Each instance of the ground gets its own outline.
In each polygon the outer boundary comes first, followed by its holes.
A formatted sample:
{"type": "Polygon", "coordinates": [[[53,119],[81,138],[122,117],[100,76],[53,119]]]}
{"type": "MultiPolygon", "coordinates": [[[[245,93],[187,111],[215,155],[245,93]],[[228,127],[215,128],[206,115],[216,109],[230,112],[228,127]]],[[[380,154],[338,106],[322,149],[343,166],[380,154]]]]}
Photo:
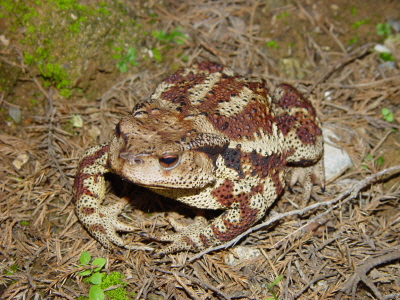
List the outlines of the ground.
{"type": "MultiPolygon", "coordinates": [[[[0,298],[5,299],[75,299],[88,295],[92,285],[77,273],[91,265],[78,266],[81,252],[108,259],[102,273],[118,272],[123,274],[129,299],[398,299],[400,295],[400,200],[399,178],[400,150],[400,39],[396,27],[400,18],[400,1],[306,1],[102,1],[22,1],[0,0],[0,7],[0,203],[0,298]],[[283,81],[292,84],[310,97],[324,126],[333,130],[341,138],[337,142],[351,157],[353,165],[327,182],[325,193],[316,189],[312,200],[306,204],[320,207],[302,207],[300,190],[285,193],[274,205],[260,227],[237,241],[237,245],[196,256],[192,253],[179,253],[156,259],[147,252],[120,249],[113,253],[105,250],[83,228],[75,217],[72,186],[79,155],[88,147],[109,140],[117,121],[129,112],[136,102],[147,97],[159,81],[179,68],[204,59],[230,66],[242,75],[264,76],[270,88],[283,81]],[[230,263],[243,250],[255,254],[230,263]],[[373,49],[378,44],[385,45],[390,52],[380,53],[373,49]],[[264,225],[272,215],[279,221],[264,225]],[[384,175],[367,180],[379,172],[384,175]]],[[[108,176],[108,204],[123,196],[129,197],[130,204],[121,217],[137,226],[139,231],[125,236],[134,242],[157,247],[162,244],[143,240],[139,233],[172,230],[164,218],[166,213],[190,223],[197,212],[171,200],[160,197],[142,188],[124,183],[117,176],[108,176]]],[[[207,219],[215,216],[214,212],[205,212],[207,219]]]]}

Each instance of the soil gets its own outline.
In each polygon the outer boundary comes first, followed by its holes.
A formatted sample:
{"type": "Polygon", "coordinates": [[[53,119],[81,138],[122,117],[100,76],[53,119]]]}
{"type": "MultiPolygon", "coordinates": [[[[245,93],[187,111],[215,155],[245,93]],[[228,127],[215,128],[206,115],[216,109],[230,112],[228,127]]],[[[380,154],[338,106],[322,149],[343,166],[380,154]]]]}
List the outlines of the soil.
{"type": "MultiPolygon", "coordinates": [[[[82,251],[108,259],[103,273],[119,272],[124,275],[126,298],[108,299],[400,299],[400,132],[400,38],[395,26],[388,29],[384,24],[400,22],[400,1],[394,1],[269,1],[80,1],[19,1],[16,6],[13,1],[0,1],[0,203],[0,299],[76,299],[87,296],[92,285],[77,273],[90,266],[78,266],[82,251]],[[119,119],[130,112],[135,103],[149,96],[156,85],[169,74],[194,62],[207,60],[223,63],[243,75],[264,77],[272,90],[278,83],[286,82],[295,86],[311,99],[323,124],[333,129],[340,139],[337,143],[351,157],[353,165],[327,183],[324,193],[315,188],[313,199],[306,206],[325,202],[332,205],[312,208],[301,206],[301,189],[285,193],[271,209],[283,217],[237,240],[237,245],[256,251],[256,255],[241,258],[233,266],[227,263],[229,256],[238,256],[236,246],[208,252],[193,260],[195,253],[179,253],[156,259],[147,251],[107,251],[86,232],[74,214],[73,183],[79,156],[89,147],[109,140],[119,119]],[[391,52],[388,57],[373,50],[377,44],[385,45],[391,52]],[[283,215],[298,209],[303,210],[294,216],[283,215]],[[382,109],[387,109],[392,119],[382,115],[382,109]],[[356,187],[351,184],[359,184],[359,190],[347,198],[356,187]]],[[[121,217],[137,226],[139,231],[124,236],[133,242],[160,248],[162,244],[143,240],[139,233],[173,231],[164,217],[166,213],[189,223],[199,212],[109,175],[106,204],[125,196],[131,200],[121,217]]],[[[214,218],[220,212],[205,212],[207,218],[214,218]]]]}

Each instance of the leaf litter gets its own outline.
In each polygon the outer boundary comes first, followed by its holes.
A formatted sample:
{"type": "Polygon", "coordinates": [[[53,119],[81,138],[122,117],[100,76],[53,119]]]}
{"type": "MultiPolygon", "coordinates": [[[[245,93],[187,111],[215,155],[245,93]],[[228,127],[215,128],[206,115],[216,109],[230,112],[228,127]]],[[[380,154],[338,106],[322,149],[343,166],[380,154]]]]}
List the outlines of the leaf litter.
{"type": "MultiPolygon", "coordinates": [[[[368,38],[348,47],[343,24],[323,9],[319,10],[305,1],[290,2],[286,5],[271,6],[261,1],[166,1],[163,5],[152,3],[148,4],[165,27],[180,28],[188,38],[184,43],[183,54],[170,51],[171,58],[163,62],[142,62],[137,71],[114,83],[99,99],[63,98],[51,87],[45,87],[35,78],[24,79],[17,87],[35,90],[43,95],[43,112],[26,119],[10,130],[2,128],[0,135],[0,155],[3,166],[0,171],[0,225],[1,235],[0,270],[0,294],[3,299],[75,299],[88,293],[88,285],[76,274],[83,270],[77,267],[81,251],[88,251],[94,257],[107,257],[106,272],[119,271],[124,275],[133,299],[272,299],[274,294],[280,299],[395,299],[400,297],[400,202],[399,174],[400,154],[400,76],[398,59],[393,68],[386,67],[368,38]],[[338,143],[351,157],[354,166],[327,183],[325,193],[315,189],[313,199],[301,208],[301,189],[292,193],[287,192],[276,202],[268,216],[254,228],[231,243],[203,253],[176,253],[157,260],[146,252],[122,250],[113,253],[107,252],[82,228],[74,213],[73,182],[79,155],[88,147],[108,140],[121,116],[126,115],[138,101],[149,96],[155,85],[176,68],[201,60],[209,60],[229,65],[239,73],[265,77],[270,88],[281,82],[293,84],[310,97],[323,123],[330,126],[341,139],[338,143]],[[260,249],[262,255],[244,259],[235,265],[228,265],[226,259],[229,254],[237,255],[233,244],[260,249]],[[279,59],[297,57],[300,63],[290,64],[294,69],[279,69],[279,59]],[[394,115],[394,123],[382,120],[381,108],[388,108],[394,115]],[[78,114],[84,122],[71,131],[71,118],[78,114]],[[19,155],[27,156],[17,168],[13,163],[19,155]],[[264,46],[271,40],[276,40],[278,48],[264,46]],[[274,287],[269,286],[281,274],[283,278],[274,287]],[[88,134],[95,126],[101,133],[88,134]],[[290,24],[283,13],[289,14],[290,24]],[[188,57],[186,62],[179,55],[188,57]]],[[[190,221],[196,213],[191,209],[123,181],[112,174],[108,178],[108,203],[129,196],[130,203],[121,216],[136,225],[140,232],[162,232],[170,229],[165,218],[166,212],[190,221]]],[[[158,243],[143,241],[137,232],[125,236],[134,243],[148,243],[154,247],[162,247],[158,243]]],[[[0,101],[1,107],[9,107],[10,95],[3,92],[0,101]]],[[[19,67],[7,57],[3,62],[19,67]]],[[[93,85],[104,83],[93,81],[93,85]]]]}

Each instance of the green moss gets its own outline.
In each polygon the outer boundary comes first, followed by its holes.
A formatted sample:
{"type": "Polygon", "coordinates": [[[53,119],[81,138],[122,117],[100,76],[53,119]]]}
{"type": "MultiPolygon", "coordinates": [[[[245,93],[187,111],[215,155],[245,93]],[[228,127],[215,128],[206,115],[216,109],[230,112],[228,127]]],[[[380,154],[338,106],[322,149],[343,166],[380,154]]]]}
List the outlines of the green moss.
{"type": "MultiPolygon", "coordinates": [[[[8,26],[13,28],[17,32],[21,32],[21,27],[24,27],[25,34],[23,38],[17,34],[19,41],[23,46],[24,60],[27,65],[34,69],[43,77],[45,86],[53,85],[59,90],[61,95],[69,97],[73,90],[78,79],[85,76],[85,69],[89,61],[95,57],[97,61],[121,60],[126,49],[125,44],[132,45],[134,50],[139,39],[135,34],[140,34],[138,29],[133,35],[131,26],[136,24],[132,17],[126,14],[126,8],[120,3],[111,1],[91,2],[82,5],[76,0],[55,0],[45,1],[23,0],[18,1],[10,0],[0,0],[0,17],[8,17],[8,26]],[[118,51],[113,50],[112,47],[117,47],[118,51]]],[[[127,62],[132,65],[136,64],[130,55],[127,62]]],[[[89,82],[89,80],[82,80],[79,82],[89,82]]]]}
{"type": "Polygon", "coordinates": [[[151,17],[143,19],[139,16],[131,15],[136,12],[129,13],[123,2],[110,0],[90,1],[83,2],[78,0],[51,0],[47,1],[25,0],[0,0],[0,17],[7,17],[7,33],[12,28],[15,35],[8,34],[10,39],[18,40],[23,52],[25,64],[29,66],[29,73],[33,76],[40,75],[43,79],[43,86],[55,86],[61,95],[68,97],[76,93],[76,88],[87,90],[94,72],[99,72],[93,65],[104,67],[107,72],[119,69],[123,71],[131,70],[146,59],[161,61],[163,57],[170,57],[172,53],[177,56],[177,47],[185,44],[187,36],[179,27],[167,32],[163,31],[159,19],[148,6],[147,2],[137,3],[138,11],[148,11],[151,17]],[[140,20],[147,22],[144,30],[140,20]],[[149,49],[153,49],[153,56],[149,56],[149,49]]]}
{"type": "Polygon", "coordinates": [[[122,286],[112,290],[104,292],[111,299],[119,300],[123,300],[128,299],[128,294],[124,287],[127,285],[126,283],[121,280],[124,278],[124,275],[119,272],[111,272],[110,274],[104,277],[102,283],[100,284],[100,288],[104,290],[105,289],[111,286],[116,285],[122,285],[122,286]]]}

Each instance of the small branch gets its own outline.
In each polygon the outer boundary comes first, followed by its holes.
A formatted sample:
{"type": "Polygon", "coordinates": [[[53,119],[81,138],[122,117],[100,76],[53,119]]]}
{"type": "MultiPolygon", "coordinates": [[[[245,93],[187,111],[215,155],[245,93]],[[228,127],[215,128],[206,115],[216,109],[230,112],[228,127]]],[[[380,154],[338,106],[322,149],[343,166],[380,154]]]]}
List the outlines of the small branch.
{"type": "Polygon", "coordinates": [[[400,259],[400,248],[394,248],[393,252],[380,256],[374,258],[374,259],[366,261],[366,262],[356,267],[355,273],[343,284],[340,290],[341,291],[348,294],[351,292],[353,293],[353,299],[356,288],[359,281],[363,281],[371,290],[379,300],[383,300],[385,298],[376,287],[373,283],[372,280],[367,277],[366,273],[373,268],[377,266],[391,261],[400,259]]]}
{"type": "MultiPolygon", "coordinates": [[[[359,191],[374,181],[379,177],[387,174],[396,173],[400,171],[400,165],[396,165],[396,166],[389,168],[383,170],[367,177],[358,183],[353,185],[333,199],[329,201],[322,202],[318,202],[302,209],[295,210],[281,214],[277,214],[273,216],[267,221],[253,227],[244,232],[238,236],[234,239],[224,244],[211,248],[205,250],[195,255],[189,259],[189,262],[196,260],[206,254],[213,251],[229,247],[235,244],[242,238],[253,232],[269,225],[283,218],[294,215],[301,215],[316,208],[324,206],[328,206],[334,205],[312,219],[308,223],[292,233],[292,235],[316,220],[327,214],[341,205],[353,199],[358,195],[359,191]],[[340,203],[336,203],[345,197],[348,197],[340,203]]],[[[285,239],[289,237],[287,236],[285,239]]]]}
{"type": "Polygon", "coordinates": [[[193,282],[202,286],[203,288],[208,289],[227,300],[231,299],[231,297],[227,295],[223,292],[215,287],[196,278],[188,275],[183,274],[179,272],[172,272],[161,269],[154,269],[163,273],[164,273],[176,276],[178,275],[181,277],[183,277],[193,282]]]}
{"type": "Polygon", "coordinates": [[[310,95],[317,85],[326,80],[337,70],[341,68],[351,62],[365,55],[373,44],[372,43],[368,43],[359,48],[352,52],[347,56],[343,58],[323,73],[319,78],[304,95],[305,99],[306,98],[310,95]]]}

